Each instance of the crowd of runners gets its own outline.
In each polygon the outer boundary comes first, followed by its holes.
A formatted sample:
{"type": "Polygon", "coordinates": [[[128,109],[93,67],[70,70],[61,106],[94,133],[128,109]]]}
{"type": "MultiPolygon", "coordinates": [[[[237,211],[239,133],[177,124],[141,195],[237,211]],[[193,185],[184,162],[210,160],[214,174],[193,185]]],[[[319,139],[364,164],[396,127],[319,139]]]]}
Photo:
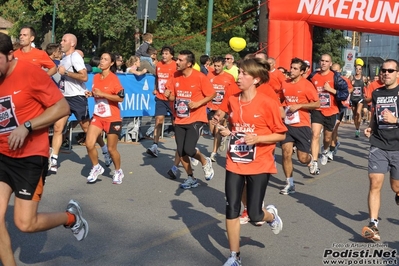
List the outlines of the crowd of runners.
{"type": "MultiPolygon", "coordinates": [[[[267,223],[276,235],[283,229],[283,223],[274,204],[265,204],[265,195],[270,176],[277,173],[276,164],[281,164],[287,184],[279,190],[281,195],[295,194],[293,155],[302,164],[308,167],[310,175],[318,175],[339,150],[338,128],[349,108],[352,112],[355,129],[354,139],[361,137],[360,126],[362,122],[367,124],[364,134],[370,141],[370,153],[368,161],[370,188],[368,200],[370,221],[361,231],[362,237],[379,242],[378,218],[381,189],[385,173],[389,172],[392,189],[395,193],[395,201],[399,206],[399,150],[398,125],[399,66],[396,60],[385,60],[376,79],[372,82],[362,75],[362,65],[355,65],[356,73],[348,78],[341,74],[341,66],[333,61],[330,54],[322,54],[318,62],[318,69],[312,72],[310,62],[299,58],[291,59],[289,71],[276,65],[276,60],[261,52],[236,60],[232,54],[217,57],[202,56],[197,71],[195,56],[191,50],[183,50],[176,54],[172,46],[164,46],[160,51],[161,58],[158,62],[151,46],[152,34],[146,34],[146,40],[132,59],[133,75],[146,74],[153,64],[156,79],[155,90],[155,112],[154,143],[146,150],[149,156],[157,158],[162,151],[158,145],[166,115],[172,117],[176,146],[175,159],[165,173],[170,179],[177,179],[179,163],[183,166],[187,178],[180,184],[181,190],[198,188],[198,176],[194,176],[192,166],[201,163],[205,180],[210,181],[214,178],[213,164],[218,156],[226,156],[225,170],[226,225],[230,254],[224,266],[241,266],[240,241],[240,226],[250,221],[259,226],[267,223]],[[213,144],[204,155],[196,146],[206,124],[214,140],[213,144]],[[282,161],[276,161],[274,155],[277,144],[282,149],[282,161]],[[146,62],[147,68],[140,70],[140,62],[146,62]]],[[[15,265],[10,239],[5,223],[5,214],[11,194],[15,192],[15,224],[23,232],[43,231],[62,225],[70,229],[79,241],[87,236],[89,228],[78,202],[71,199],[65,212],[43,214],[37,212],[47,171],[57,174],[59,150],[64,139],[64,128],[70,114],[74,114],[85,133],[85,143],[92,167],[87,176],[87,183],[94,183],[104,170],[99,161],[96,143],[100,145],[106,167],[114,165],[113,184],[121,185],[123,180],[122,162],[117,147],[122,127],[122,120],[118,103],[124,100],[124,90],[116,74],[120,68],[121,56],[105,51],[98,60],[98,74],[94,75],[92,88],[86,88],[87,69],[82,56],[76,48],[77,40],[74,34],[64,34],[58,51],[46,52],[32,47],[35,36],[34,28],[25,27],[20,30],[19,47],[13,47],[9,36],[0,33],[0,94],[2,109],[0,129],[0,215],[0,260],[5,265],[15,265]],[[47,131],[50,124],[55,126],[50,148],[47,131]],[[94,110],[88,110],[87,97],[94,97],[94,110]],[[60,62],[51,60],[50,54],[60,53],[60,62]],[[106,134],[106,144],[102,134],[106,134]]]]}

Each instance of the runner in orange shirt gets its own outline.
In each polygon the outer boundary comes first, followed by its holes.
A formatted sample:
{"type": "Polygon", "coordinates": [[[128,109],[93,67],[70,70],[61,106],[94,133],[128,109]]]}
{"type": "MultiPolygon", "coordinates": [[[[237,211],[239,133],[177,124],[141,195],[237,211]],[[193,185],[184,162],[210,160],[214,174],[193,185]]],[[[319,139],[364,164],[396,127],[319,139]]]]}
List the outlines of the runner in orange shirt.
{"type": "Polygon", "coordinates": [[[92,119],[88,128],[86,138],[86,146],[88,154],[93,166],[87,179],[88,183],[93,183],[97,181],[98,176],[104,172],[104,168],[98,163],[98,153],[95,145],[98,138],[101,134],[103,130],[107,133],[107,141],[108,151],[111,157],[115,167],[115,171],[113,177],[113,184],[121,184],[124,174],[120,166],[121,164],[120,155],[117,149],[117,145],[119,140],[119,136],[122,128],[122,120],[118,103],[123,101],[124,97],[124,90],[118,78],[114,73],[116,72],[116,56],[110,53],[103,53],[101,57],[99,68],[103,71],[95,75],[93,79],[92,91],[86,91],[86,96],[94,97],[95,103],[92,119]]]}
{"type": "Polygon", "coordinates": [[[24,27],[20,30],[19,41],[21,47],[14,52],[14,56],[16,59],[28,61],[33,64],[39,66],[39,67],[48,69],[47,72],[48,75],[51,76],[57,73],[57,68],[55,64],[45,51],[40,50],[32,46],[33,42],[35,38],[36,34],[35,30],[31,27],[24,27]]]}
{"type": "MultiPolygon", "coordinates": [[[[253,222],[266,221],[271,227],[272,231],[277,234],[283,229],[283,223],[275,206],[269,205],[263,209],[262,205],[270,175],[277,172],[273,156],[273,152],[277,142],[284,140],[287,129],[282,121],[278,104],[271,98],[257,92],[257,87],[269,80],[269,66],[264,59],[254,58],[241,61],[238,81],[238,85],[242,92],[237,96],[230,96],[228,104],[228,110],[222,110],[229,114],[229,128],[218,125],[221,134],[225,136],[231,136],[226,159],[226,176],[225,180],[226,208],[226,226],[229,245],[231,254],[227,261],[224,265],[241,265],[240,254],[240,213],[242,192],[247,181],[248,213],[253,222]]],[[[214,119],[215,123],[220,122],[220,116],[215,115],[214,119]]]]}
{"type": "Polygon", "coordinates": [[[310,117],[310,111],[320,107],[320,103],[318,95],[312,83],[307,80],[304,76],[307,66],[305,62],[297,57],[291,60],[290,75],[290,80],[286,80],[283,84],[283,94],[285,99],[283,103],[286,111],[286,116],[284,120],[286,126],[288,130],[285,140],[281,141],[282,155],[282,165],[286,179],[287,184],[279,193],[285,195],[295,193],[295,188],[293,176],[293,167],[292,158],[294,144],[296,147],[297,159],[303,164],[313,163],[313,159],[310,153],[310,146],[312,135],[310,117]]]}
{"type": "MultiPolygon", "coordinates": [[[[330,150],[327,155],[328,156],[328,160],[332,161],[334,156],[337,152],[340,145],[340,143],[338,140],[338,130],[341,122],[344,116],[345,110],[347,109],[343,109],[337,116],[336,122],[332,135],[332,139],[330,147],[330,150]]],[[[352,83],[347,77],[343,76],[342,77],[346,82],[348,84],[348,88],[349,94],[348,98],[345,102],[341,103],[347,108],[351,108],[349,103],[351,95],[353,88],[352,83]]],[[[334,71],[341,73],[341,67],[338,63],[334,63],[331,68],[334,71]]]]}
{"type": "Polygon", "coordinates": [[[200,72],[192,68],[195,63],[195,56],[190,50],[184,50],[179,53],[176,64],[178,69],[173,78],[167,81],[164,95],[170,101],[175,101],[175,111],[176,115],[175,122],[175,137],[178,153],[181,158],[181,162],[188,176],[188,178],[179,186],[184,189],[194,188],[198,186],[197,179],[193,177],[193,172],[190,163],[189,156],[194,158],[201,162],[206,180],[210,180],[214,177],[214,172],[211,159],[202,155],[200,151],[195,148],[197,144],[203,124],[207,122],[206,104],[214,98],[216,94],[208,78],[200,72]]]}
{"type": "MultiPolygon", "coordinates": [[[[211,72],[208,72],[208,77],[216,93],[216,97],[212,99],[212,101],[208,102],[207,106],[209,110],[208,114],[208,118],[210,131],[214,138],[213,145],[213,149],[210,158],[214,163],[216,160],[217,149],[220,147],[220,151],[224,151],[226,146],[225,143],[226,137],[221,138],[221,136],[216,128],[211,121],[214,115],[223,101],[226,94],[229,95],[240,91],[232,75],[228,73],[224,72],[223,67],[225,59],[222,57],[216,57],[213,61],[215,70],[211,72]]],[[[223,125],[225,125],[226,120],[222,119],[224,120],[219,122],[223,125]]]]}
{"type": "Polygon", "coordinates": [[[270,65],[271,70],[269,71],[270,77],[269,84],[273,89],[278,96],[281,102],[282,100],[283,102],[284,98],[282,91],[282,85],[286,78],[282,72],[275,68],[276,63],[275,59],[271,57],[270,56],[267,60],[267,61],[270,65]]]}
{"type": "Polygon", "coordinates": [[[314,161],[310,166],[309,170],[311,174],[318,174],[319,170],[317,161],[320,149],[320,135],[323,128],[323,150],[321,158],[321,164],[323,165],[327,164],[328,160],[327,154],[328,154],[332,138],[332,134],[336,121],[336,117],[339,112],[339,109],[335,100],[335,95],[336,91],[334,88],[334,74],[330,69],[332,62],[331,56],[327,54],[322,54],[320,61],[320,71],[315,72],[310,75],[311,79],[310,80],[314,85],[319,94],[320,108],[312,111],[311,116],[312,137],[311,146],[312,154],[314,161]]]}
{"type": "Polygon", "coordinates": [[[0,107],[1,111],[0,128],[0,238],[0,260],[3,265],[16,265],[13,252],[10,236],[7,230],[6,215],[8,207],[13,208],[15,226],[23,232],[30,233],[48,230],[63,225],[67,228],[70,228],[77,240],[83,240],[87,235],[89,229],[88,224],[82,216],[82,211],[78,202],[70,200],[65,212],[38,213],[39,204],[43,194],[44,185],[48,167],[49,146],[48,137],[48,127],[61,117],[69,114],[69,105],[53,81],[42,69],[23,60],[15,60],[13,54],[13,47],[10,36],[0,32],[0,107]],[[14,192],[14,204],[10,203],[11,196],[14,192]]]}

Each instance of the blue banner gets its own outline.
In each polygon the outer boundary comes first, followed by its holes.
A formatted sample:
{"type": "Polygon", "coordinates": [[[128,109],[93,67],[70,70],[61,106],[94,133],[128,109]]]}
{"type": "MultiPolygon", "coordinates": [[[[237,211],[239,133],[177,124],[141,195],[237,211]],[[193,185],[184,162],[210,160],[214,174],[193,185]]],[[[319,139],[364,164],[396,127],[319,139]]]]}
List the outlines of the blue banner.
{"type": "MultiPolygon", "coordinates": [[[[118,77],[124,89],[125,93],[125,97],[123,102],[119,103],[122,118],[126,117],[130,117],[155,116],[155,96],[153,92],[155,84],[155,76],[148,74],[138,76],[131,74],[117,74],[118,77]]],[[[92,74],[88,74],[88,80],[86,83],[86,88],[91,91],[94,74],[90,73],[92,74]]],[[[88,100],[89,104],[89,110],[90,116],[94,109],[94,100],[91,96],[88,100]]],[[[71,115],[69,121],[76,121],[75,115],[71,115]]]]}

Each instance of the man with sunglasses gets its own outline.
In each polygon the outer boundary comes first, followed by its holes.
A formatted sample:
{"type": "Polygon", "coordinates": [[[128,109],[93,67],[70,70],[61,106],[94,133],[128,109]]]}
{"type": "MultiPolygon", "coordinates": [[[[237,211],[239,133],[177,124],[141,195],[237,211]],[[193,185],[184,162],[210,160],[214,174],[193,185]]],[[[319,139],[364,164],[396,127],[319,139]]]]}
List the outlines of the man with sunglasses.
{"type": "Polygon", "coordinates": [[[236,82],[238,78],[238,68],[234,63],[234,59],[233,55],[229,54],[226,54],[224,60],[225,58],[224,71],[225,72],[231,74],[234,78],[236,82]]]}
{"type": "Polygon", "coordinates": [[[370,183],[370,187],[368,197],[368,203],[370,219],[369,225],[362,228],[362,237],[375,241],[380,241],[380,236],[378,226],[378,217],[381,200],[381,191],[385,173],[389,171],[391,188],[395,193],[395,201],[398,206],[399,204],[399,138],[397,137],[399,133],[399,121],[398,114],[399,104],[398,100],[399,90],[398,82],[399,74],[399,66],[397,61],[392,59],[386,59],[382,66],[381,71],[384,82],[384,86],[377,89],[372,93],[372,115],[370,125],[364,132],[365,136],[369,138],[370,142],[370,150],[368,162],[368,174],[370,183]]]}

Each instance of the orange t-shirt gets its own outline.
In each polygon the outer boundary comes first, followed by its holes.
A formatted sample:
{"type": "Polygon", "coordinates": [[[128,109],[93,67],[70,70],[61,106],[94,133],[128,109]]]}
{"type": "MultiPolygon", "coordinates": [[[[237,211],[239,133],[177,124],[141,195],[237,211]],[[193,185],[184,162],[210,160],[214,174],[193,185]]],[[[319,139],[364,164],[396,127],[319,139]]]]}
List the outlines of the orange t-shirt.
{"type": "Polygon", "coordinates": [[[195,102],[202,100],[206,97],[214,95],[215,91],[207,76],[200,72],[192,68],[192,72],[189,77],[184,77],[180,71],[176,72],[175,73],[173,78],[168,80],[165,86],[175,97],[175,124],[190,124],[196,122],[202,122],[206,123],[208,122],[206,110],[206,104],[194,109],[190,109],[187,104],[192,101],[195,102]]]}
{"type": "Polygon", "coordinates": [[[17,59],[27,61],[37,66],[42,67],[49,69],[54,67],[56,66],[52,59],[48,56],[46,52],[38,49],[36,48],[32,48],[30,52],[25,53],[20,49],[14,51],[14,57],[17,59]]]}
{"type": "MultiPolygon", "coordinates": [[[[109,100],[101,97],[94,97],[95,103],[94,107],[93,116],[99,117],[101,120],[109,122],[121,121],[122,120],[119,107],[118,102],[109,100]]],[[[99,73],[94,75],[93,79],[92,90],[97,89],[108,94],[117,95],[123,88],[117,76],[113,73],[109,73],[109,75],[103,79],[101,79],[101,74],[99,73]]]]}
{"type": "Polygon", "coordinates": [[[331,116],[335,114],[339,113],[339,110],[335,100],[335,95],[331,93],[324,90],[324,86],[327,81],[331,87],[334,88],[334,74],[331,70],[329,73],[325,75],[321,75],[320,73],[316,73],[312,78],[311,81],[314,85],[316,88],[318,92],[320,103],[320,108],[316,110],[319,110],[325,116],[331,116]]]}
{"type": "Polygon", "coordinates": [[[260,85],[259,85],[257,89],[257,91],[274,99],[275,99],[279,106],[281,106],[281,103],[279,95],[275,93],[275,92],[269,83],[264,83],[260,85]]]}
{"type": "Polygon", "coordinates": [[[269,71],[269,84],[273,89],[280,99],[283,100],[284,98],[284,96],[282,94],[282,85],[286,78],[282,72],[277,69],[272,70],[274,71],[269,71]]]}
{"type": "MultiPolygon", "coordinates": [[[[341,76],[346,82],[348,86],[348,90],[354,89],[353,88],[352,82],[346,77],[344,76],[341,76]]],[[[344,101],[342,101],[342,104],[348,108],[350,107],[350,96],[351,96],[349,92],[348,98],[344,101]]]]}
{"type": "Polygon", "coordinates": [[[169,79],[173,77],[173,76],[176,71],[176,62],[173,60],[167,64],[165,62],[161,61],[157,63],[156,67],[157,87],[156,93],[156,97],[161,100],[165,101],[169,100],[164,96],[165,86],[165,85],[169,79]]]}
{"type": "Polygon", "coordinates": [[[13,130],[20,125],[40,115],[47,109],[59,101],[64,97],[52,79],[40,68],[26,61],[21,60],[17,60],[15,68],[10,75],[6,77],[0,85],[0,153],[13,158],[22,158],[30,156],[40,156],[49,157],[49,151],[48,128],[35,130],[27,136],[22,147],[14,151],[9,149],[8,141],[8,137],[13,130]]]}
{"type": "MultiPolygon", "coordinates": [[[[305,104],[319,101],[319,97],[312,83],[305,79],[306,78],[302,78],[296,83],[292,83],[288,80],[283,83],[283,90],[284,100],[283,105],[288,106],[298,104],[305,104]]],[[[285,124],[295,127],[311,126],[310,115],[309,110],[304,109],[300,109],[294,113],[286,112],[285,124]]]]}
{"type": "Polygon", "coordinates": [[[209,72],[207,76],[209,78],[211,83],[213,87],[216,92],[216,96],[209,102],[208,101],[207,107],[211,110],[218,110],[225,96],[230,95],[231,95],[231,92],[235,92],[239,91],[239,89],[235,81],[233,76],[229,73],[223,72],[217,75],[213,72],[209,72]]]}
{"type": "Polygon", "coordinates": [[[265,135],[269,135],[273,133],[285,133],[287,129],[282,120],[279,107],[276,101],[269,97],[258,93],[250,102],[240,102],[240,98],[236,96],[231,96],[228,103],[229,123],[231,125],[233,136],[230,137],[230,143],[226,159],[226,169],[234,173],[242,175],[252,175],[264,173],[269,173],[273,174],[277,173],[273,152],[275,148],[276,144],[269,144],[259,143],[254,146],[248,145],[244,142],[243,138],[245,134],[265,135]]]}

